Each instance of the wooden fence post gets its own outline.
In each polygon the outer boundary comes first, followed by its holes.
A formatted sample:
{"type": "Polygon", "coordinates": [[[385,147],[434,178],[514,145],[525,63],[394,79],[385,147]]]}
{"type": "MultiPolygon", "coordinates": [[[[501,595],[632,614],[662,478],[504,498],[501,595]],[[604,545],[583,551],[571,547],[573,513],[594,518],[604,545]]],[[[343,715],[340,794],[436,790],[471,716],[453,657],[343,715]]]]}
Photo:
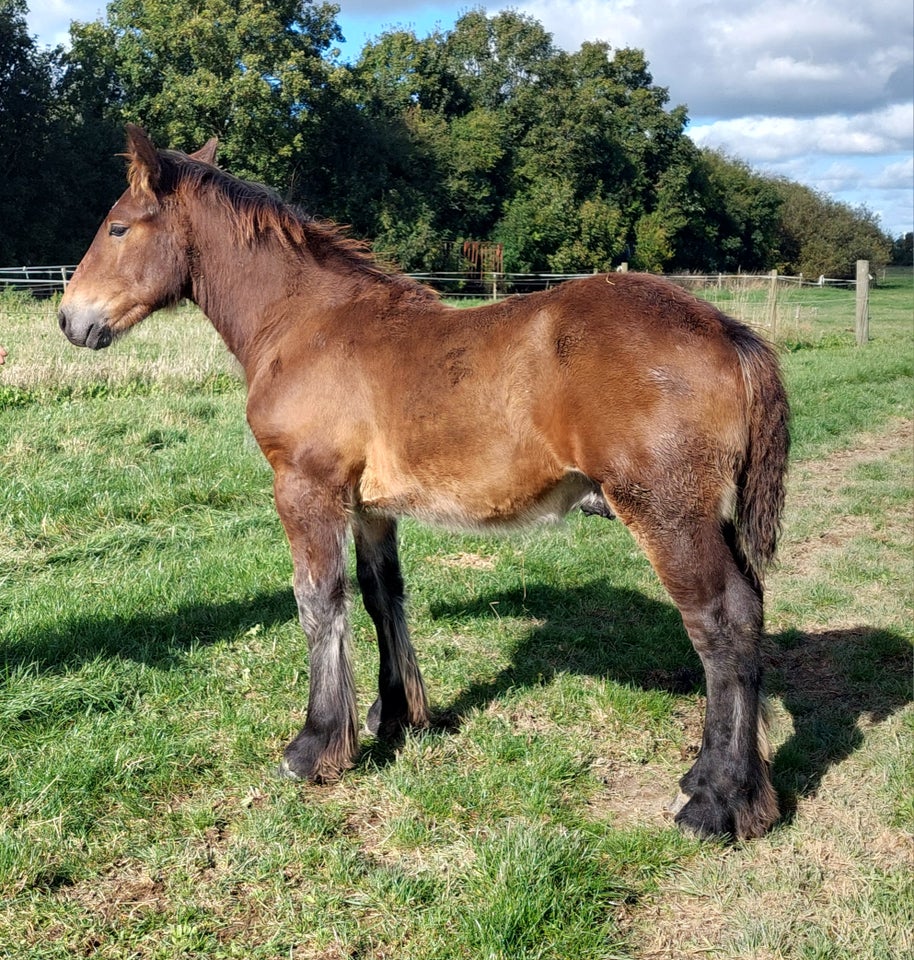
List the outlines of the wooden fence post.
{"type": "Polygon", "coordinates": [[[777,335],[777,310],[778,288],[778,274],[777,270],[772,270],[769,275],[770,277],[770,282],[768,300],[768,323],[770,331],[770,339],[775,342],[777,335]]]}
{"type": "Polygon", "coordinates": [[[855,325],[857,346],[863,346],[868,342],[869,334],[868,300],[869,294],[869,261],[859,259],[856,263],[856,321],[855,325]]]}

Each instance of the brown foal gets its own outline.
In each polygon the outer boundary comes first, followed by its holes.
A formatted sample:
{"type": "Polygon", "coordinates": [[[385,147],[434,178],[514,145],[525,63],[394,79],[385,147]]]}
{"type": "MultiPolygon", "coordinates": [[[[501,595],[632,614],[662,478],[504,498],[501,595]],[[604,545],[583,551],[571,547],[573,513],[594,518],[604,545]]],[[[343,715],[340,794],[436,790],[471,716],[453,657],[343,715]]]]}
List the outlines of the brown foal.
{"type": "Polygon", "coordinates": [[[361,246],[282,203],[268,189],[236,179],[214,165],[215,142],[192,155],[156,149],[142,129],[128,129],[129,187],[110,212],[68,286],[59,311],[60,327],[75,345],[102,348],[154,311],[187,297],[199,305],[243,367],[248,387],[247,421],[275,473],[275,502],[291,546],[296,600],[309,645],[310,687],[306,725],[285,750],[283,768],[289,775],[329,782],[351,765],[359,745],[356,701],[348,645],[345,562],[347,534],[353,532],[361,596],[377,630],[380,659],[378,697],[369,711],[368,729],[385,736],[428,722],[427,698],[404,617],[404,592],[397,552],[396,517],[407,515],[440,524],[486,530],[562,514],[575,507],[621,519],[637,538],[676,605],[707,674],[707,712],[700,756],[682,780],[676,821],[701,834],[748,837],[761,835],[777,817],[760,706],[763,573],[774,556],[783,502],[788,443],[788,406],[774,352],[755,332],[661,279],[639,274],[600,275],[474,309],[454,309],[413,280],[384,269],[361,246]]]}

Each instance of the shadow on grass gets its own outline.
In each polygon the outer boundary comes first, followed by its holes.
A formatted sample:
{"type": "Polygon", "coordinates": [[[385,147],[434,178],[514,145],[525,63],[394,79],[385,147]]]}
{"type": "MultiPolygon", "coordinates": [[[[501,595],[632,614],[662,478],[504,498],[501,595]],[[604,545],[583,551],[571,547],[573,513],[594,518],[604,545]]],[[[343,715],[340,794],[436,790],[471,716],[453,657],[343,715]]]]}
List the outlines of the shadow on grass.
{"type": "Polygon", "coordinates": [[[865,727],[888,719],[912,700],[912,647],[909,640],[888,630],[863,626],[813,632],[789,631],[769,638],[766,683],[770,695],[779,697],[792,717],[794,732],[778,750],[773,763],[773,780],[779,795],[782,818],[789,822],[795,815],[798,798],[815,795],[826,772],[855,752],[863,743],[865,727]]]}
{"type": "Polygon", "coordinates": [[[0,646],[0,664],[6,673],[24,665],[44,673],[63,672],[83,663],[106,657],[130,659],[162,670],[180,666],[191,648],[232,640],[257,624],[268,627],[297,618],[296,605],[291,586],[248,598],[213,604],[201,603],[146,615],[104,617],[90,614],[65,619],[55,626],[0,646]]]}
{"type": "MultiPolygon", "coordinates": [[[[458,727],[469,711],[483,706],[514,688],[544,684],[560,671],[598,676],[649,690],[664,690],[675,695],[701,692],[704,680],[701,664],[683,629],[678,613],[672,603],[659,603],[643,595],[594,582],[569,591],[543,585],[483,598],[465,607],[450,605],[432,609],[433,616],[452,619],[500,616],[523,617],[536,622],[513,652],[511,665],[490,681],[470,686],[435,718],[444,729],[458,727]]],[[[911,680],[914,652],[907,638],[884,629],[862,626],[811,633],[789,631],[765,638],[766,692],[780,699],[793,720],[793,733],[774,756],[772,774],[784,820],[792,820],[799,797],[814,795],[827,771],[851,755],[863,742],[862,726],[884,721],[912,700],[911,680]]]]}
{"type": "MultiPolygon", "coordinates": [[[[567,590],[544,584],[431,607],[432,618],[457,632],[469,622],[513,617],[531,623],[512,651],[510,665],[489,681],[469,684],[456,699],[436,712],[434,722],[439,729],[457,729],[468,714],[514,689],[544,685],[559,673],[596,676],[648,690],[663,690],[678,696],[702,690],[702,667],[685,634],[675,607],[598,580],[567,590]]],[[[785,819],[794,816],[798,797],[814,794],[826,772],[854,752],[862,743],[861,725],[882,722],[911,701],[912,648],[905,638],[889,631],[864,626],[811,634],[788,632],[766,638],[767,684],[769,693],[781,699],[792,718],[794,731],[774,757],[773,776],[785,819]]],[[[52,629],[2,646],[0,663],[7,675],[22,665],[46,673],[64,672],[81,663],[104,658],[129,658],[160,669],[179,668],[192,648],[235,639],[257,623],[267,628],[296,618],[296,604],[290,587],[235,601],[182,607],[170,612],[125,618],[73,617],[52,629]]],[[[383,765],[396,759],[396,745],[367,741],[360,762],[383,765]]]]}

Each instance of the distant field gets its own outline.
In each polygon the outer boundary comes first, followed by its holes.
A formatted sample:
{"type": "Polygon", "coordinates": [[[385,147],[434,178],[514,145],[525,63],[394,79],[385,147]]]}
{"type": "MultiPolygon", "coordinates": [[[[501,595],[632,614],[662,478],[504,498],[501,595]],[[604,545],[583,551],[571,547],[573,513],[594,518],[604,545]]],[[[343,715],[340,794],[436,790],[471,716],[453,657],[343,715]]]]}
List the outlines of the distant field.
{"type": "MultiPolygon", "coordinates": [[[[319,788],[282,782],[273,775],[284,743],[303,724],[309,668],[290,586],[291,561],[271,497],[271,474],[244,426],[244,387],[212,328],[189,307],[154,317],[108,351],[96,354],[71,348],[56,328],[53,305],[0,296],[0,340],[11,352],[0,385],[0,958],[230,958],[291,960],[606,960],[898,958],[914,952],[914,708],[912,704],[912,317],[914,285],[907,270],[871,291],[871,344],[855,347],[853,291],[805,289],[796,334],[781,341],[795,418],[789,506],[780,566],[769,582],[767,644],[775,746],[774,775],[785,818],[762,840],[731,848],[682,836],[662,813],[699,742],[704,700],[700,668],[673,607],[622,524],[577,516],[562,527],[509,539],[456,536],[404,523],[402,549],[413,630],[438,725],[395,750],[365,737],[361,761],[338,785],[319,788]]],[[[377,670],[369,619],[353,602],[354,645],[362,714],[368,708],[377,670]]]]}

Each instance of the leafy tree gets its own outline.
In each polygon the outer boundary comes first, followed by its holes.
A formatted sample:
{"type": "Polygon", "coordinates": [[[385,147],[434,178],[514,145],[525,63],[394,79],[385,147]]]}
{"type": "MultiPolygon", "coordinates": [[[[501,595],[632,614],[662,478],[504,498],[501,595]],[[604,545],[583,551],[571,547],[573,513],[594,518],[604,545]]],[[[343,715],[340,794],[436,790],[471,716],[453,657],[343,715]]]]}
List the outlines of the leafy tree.
{"type": "Polygon", "coordinates": [[[518,135],[510,186],[512,197],[496,233],[506,239],[506,262],[519,269],[521,262],[531,269],[606,269],[623,256],[637,256],[637,244],[646,244],[640,260],[659,270],[674,254],[673,239],[688,219],[669,202],[672,181],[685,179],[693,149],[683,134],[686,118],[685,108],[666,109],[667,90],[654,86],[642,53],[627,49],[612,52],[606,43],[586,43],[576,54],[554,53],[551,62],[537,73],[536,106],[526,112],[526,123],[518,135]],[[512,258],[514,250],[525,252],[516,262],[512,258]]]}
{"type": "MultiPolygon", "coordinates": [[[[569,226],[574,220],[576,208],[572,185],[567,180],[549,178],[529,185],[527,189],[511,198],[506,205],[504,215],[495,234],[498,241],[503,243],[506,268],[509,272],[527,272],[548,271],[553,268],[552,256],[560,249],[569,232],[569,226]]],[[[567,262],[563,261],[561,266],[553,269],[567,269],[567,262]]]]}
{"type": "Polygon", "coordinates": [[[404,266],[427,268],[440,265],[442,252],[448,241],[488,238],[511,196],[509,178],[527,86],[535,84],[551,53],[551,43],[539,24],[511,11],[490,19],[477,10],[460,17],[453,31],[433,34],[421,41],[410,31],[392,30],[367,45],[351,73],[346,95],[353,106],[347,131],[356,131],[356,140],[349,136],[344,159],[333,145],[334,163],[324,162],[334,210],[341,208],[340,200],[354,208],[360,226],[404,266]],[[416,233],[396,225],[401,218],[415,221],[416,233]],[[418,234],[425,238],[425,249],[415,242],[418,234]],[[397,215],[392,217],[391,204],[397,204],[397,215]]]}
{"type": "Polygon", "coordinates": [[[105,21],[73,25],[71,63],[102,77],[111,99],[111,109],[124,121],[134,121],[148,128],[156,138],[177,148],[194,149],[214,134],[220,138],[222,159],[236,174],[266,181],[288,191],[306,165],[308,139],[318,136],[320,109],[328,93],[329,65],[323,56],[341,36],[335,20],[337,6],[296,0],[110,0],[105,21]]]}
{"type": "Polygon", "coordinates": [[[638,270],[646,272],[661,273],[668,261],[672,259],[674,251],[672,246],[670,232],[662,216],[657,210],[641,217],[635,225],[635,237],[633,267],[638,270]]]}
{"type": "Polygon", "coordinates": [[[783,198],[772,179],[756,173],[744,162],[714,150],[702,150],[695,162],[693,173],[700,185],[698,191],[700,206],[693,220],[685,229],[683,239],[691,248],[693,268],[725,272],[770,270],[776,265],[783,198]]]}
{"type": "Polygon", "coordinates": [[[865,208],[852,208],[806,186],[786,180],[776,180],[774,184],[782,200],[779,242],[780,258],[779,270],[812,278],[823,275],[832,278],[852,278],[855,274],[856,260],[868,260],[874,268],[886,265],[891,258],[892,242],[879,226],[878,217],[865,208]]]}
{"type": "Polygon", "coordinates": [[[444,116],[454,91],[441,73],[441,57],[437,34],[419,41],[412,32],[399,30],[386,33],[366,46],[354,68],[340,68],[333,76],[336,99],[327,105],[326,135],[316,147],[316,158],[312,172],[310,196],[317,207],[335,219],[349,223],[357,234],[371,238],[379,250],[406,268],[431,269],[438,264],[441,241],[438,212],[446,207],[441,190],[444,178],[439,162],[447,150],[447,126],[444,116]]]}
{"type": "Polygon", "coordinates": [[[627,224],[625,215],[615,203],[600,195],[595,195],[582,202],[576,213],[576,223],[557,251],[550,259],[550,267],[559,272],[590,271],[605,271],[621,260],[627,245],[627,224]]]}
{"type": "Polygon", "coordinates": [[[448,116],[464,112],[469,107],[465,96],[450,70],[445,53],[444,36],[437,30],[424,39],[418,39],[413,31],[397,29],[382,33],[377,39],[366,44],[352,73],[354,98],[374,114],[394,117],[414,107],[448,116]]]}
{"type": "Polygon", "coordinates": [[[510,154],[510,144],[505,119],[500,112],[476,106],[468,112],[453,119],[448,126],[445,150],[441,165],[445,176],[444,187],[448,196],[449,208],[454,215],[449,223],[456,235],[466,237],[488,237],[500,215],[504,198],[506,162],[510,154]]]}
{"type": "Polygon", "coordinates": [[[122,132],[118,130],[117,143],[100,132],[89,104],[76,98],[68,100],[62,49],[38,50],[27,32],[25,3],[20,0],[0,0],[0,264],[13,265],[75,262],[81,255],[114,196],[112,170],[119,176],[121,165],[111,157],[122,141],[122,132]]]}
{"type": "Polygon", "coordinates": [[[543,79],[548,76],[555,53],[551,37],[535,19],[510,9],[489,18],[479,9],[463,14],[445,38],[445,54],[453,75],[460,78],[461,85],[473,106],[494,110],[506,108],[517,115],[532,101],[531,92],[541,88],[543,79]]]}
{"type": "Polygon", "coordinates": [[[914,233],[909,232],[904,235],[897,238],[893,241],[892,250],[892,258],[891,262],[895,265],[906,266],[914,265],[914,233]]]}
{"type": "Polygon", "coordinates": [[[910,262],[910,234],[892,245],[868,210],[853,210],[799,185],[759,175],[739,160],[699,149],[685,136],[686,107],[669,107],[668,90],[655,84],[642,51],[586,42],[577,52],[559,51],[539,22],[517,11],[463,13],[453,28],[419,39],[412,31],[390,30],[366,45],[355,66],[341,65],[333,45],[340,38],[336,6],[319,0],[109,0],[105,19],[71,25],[72,49],[37,52],[25,29],[25,0],[0,0],[0,261],[75,260],[123,182],[119,152],[125,119],[143,124],[163,144],[192,150],[214,134],[221,139],[220,161],[238,175],[268,182],[294,201],[346,224],[406,268],[440,269],[448,249],[467,239],[502,241],[507,270],[570,272],[609,269],[624,258],[640,269],[781,270],[848,276],[857,257],[881,264],[891,255],[910,262]]]}
{"type": "Polygon", "coordinates": [[[17,265],[31,262],[47,248],[46,226],[41,219],[42,208],[41,197],[46,184],[41,174],[47,157],[52,125],[52,54],[37,51],[27,31],[26,18],[27,9],[23,0],[0,0],[0,263],[17,265]]]}

